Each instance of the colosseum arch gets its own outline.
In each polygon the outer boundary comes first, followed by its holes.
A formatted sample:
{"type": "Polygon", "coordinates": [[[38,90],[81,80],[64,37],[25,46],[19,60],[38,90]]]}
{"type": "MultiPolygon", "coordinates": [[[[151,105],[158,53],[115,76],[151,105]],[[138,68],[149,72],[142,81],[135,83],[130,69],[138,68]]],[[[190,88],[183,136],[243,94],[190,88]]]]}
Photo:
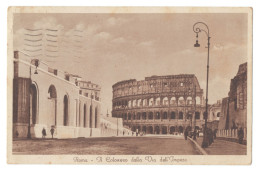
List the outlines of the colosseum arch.
{"type": "Polygon", "coordinates": [[[63,114],[63,124],[64,126],[68,126],[69,124],[69,96],[67,95],[65,95],[63,101],[63,108],[64,106],[63,114]]]}
{"type": "Polygon", "coordinates": [[[170,129],[170,134],[173,134],[176,130],[174,126],[171,126],[170,129]]]}
{"type": "Polygon", "coordinates": [[[164,97],[163,100],[163,105],[169,105],[168,101],[169,103],[168,98],[168,97],[164,97]]]}
{"type": "Polygon", "coordinates": [[[147,130],[146,126],[144,126],[143,125],[142,130],[145,134],[147,131],[147,130]]]}
{"type": "Polygon", "coordinates": [[[141,113],[139,111],[137,114],[137,120],[140,120],[141,116],[141,113]]]}
{"type": "Polygon", "coordinates": [[[160,104],[160,97],[158,97],[157,99],[156,97],[155,104],[157,106],[161,105],[160,104]]]}
{"type": "Polygon", "coordinates": [[[196,111],[195,114],[195,119],[200,119],[200,112],[196,111]]]}
{"type": "Polygon", "coordinates": [[[153,106],[153,98],[151,98],[150,97],[148,106],[153,106]]]}
{"type": "Polygon", "coordinates": [[[199,105],[201,104],[201,99],[198,95],[196,98],[196,104],[199,105]]]}
{"type": "Polygon", "coordinates": [[[148,102],[147,104],[147,99],[143,99],[143,103],[142,101],[143,105],[143,106],[147,106],[148,102]]]}
{"type": "Polygon", "coordinates": [[[129,108],[132,107],[132,103],[130,99],[128,102],[128,106],[129,108]]]}
{"type": "Polygon", "coordinates": [[[132,116],[130,112],[128,115],[128,120],[131,120],[132,116]]]}
{"type": "MultiPolygon", "coordinates": [[[[39,96],[38,91],[38,87],[36,83],[35,82],[31,84],[30,91],[30,107],[31,121],[32,119],[31,124],[35,124],[38,123],[38,94],[39,96]]],[[[55,104],[56,106],[56,103],[55,104]]]]}
{"type": "Polygon", "coordinates": [[[137,106],[140,107],[141,105],[142,100],[140,99],[138,99],[137,102],[137,106]]]}
{"type": "Polygon", "coordinates": [[[170,105],[176,105],[177,104],[176,99],[175,97],[171,97],[170,101],[170,105]]]}
{"type": "Polygon", "coordinates": [[[183,119],[183,112],[181,110],[179,113],[179,118],[177,119],[183,119]]]}
{"type": "Polygon", "coordinates": [[[181,126],[178,127],[178,132],[181,133],[183,133],[183,127],[181,126]]]}
{"type": "Polygon", "coordinates": [[[155,126],[154,133],[155,134],[160,134],[160,127],[159,126],[155,126]]]}
{"type": "Polygon", "coordinates": [[[160,119],[160,112],[156,112],[155,120],[156,119],[160,119]]]}
{"type": "Polygon", "coordinates": [[[188,96],[190,97],[187,97],[186,102],[187,105],[192,105],[192,97],[188,96]]]}
{"type": "Polygon", "coordinates": [[[176,119],[176,116],[174,111],[172,111],[171,114],[171,119],[176,119]]]}
{"type": "Polygon", "coordinates": [[[136,107],[137,103],[136,99],[135,101],[134,99],[132,105],[134,107],[136,107]]]}
{"type": "Polygon", "coordinates": [[[153,126],[148,126],[147,130],[147,134],[153,134],[153,126]]]}
{"type": "Polygon", "coordinates": [[[181,106],[185,105],[185,101],[183,97],[179,97],[178,100],[178,105],[181,106]]]}
{"type": "Polygon", "coordinates": [[[163,135],[167,134],[167,126],[162,126],[162,134],[165,134],[163,135]]]}
{"type": "Polygon", "coordinates": [[[147,117],[146,112],[143,112],[142,115],[142,119],[146,120],[147,117]]]}
{"type": "Polygon", "coordinates": [[[148,119],[151,119],[149,120],[153,119],[153,112],[149,112],[148,119]]]}
{"type": "Polygon", "coordinates": [[[163,112],[163,116],[162,117],[163,119],[167,119],[168,118],[168,114],[165,110],[165,112],[163,112]]]}

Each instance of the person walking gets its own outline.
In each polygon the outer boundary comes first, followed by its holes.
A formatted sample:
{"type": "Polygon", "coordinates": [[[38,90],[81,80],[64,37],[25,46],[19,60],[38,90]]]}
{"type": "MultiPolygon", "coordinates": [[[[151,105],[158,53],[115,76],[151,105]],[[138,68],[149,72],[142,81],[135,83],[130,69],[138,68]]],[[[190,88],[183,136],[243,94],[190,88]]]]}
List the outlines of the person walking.
{"type": "Polygon", "coordinates": [[[241,126],[240,129],[238,131],[238,135],[239,143],[242,144],[243,143],[244,133],[243,129],[241,126]]]}
{"type": "Polygon", "coordinates": [[[52,140],[53,138],[54,132],[55,130],[53,126],[50,131],[52,136],[52,140]]]}
{"type": "Polygon", "coordinates": [[[184,132],[185,140],[187,140],[188,133],[188,129],[186,128],[184,132]]]}
{"type": "Polygon", "coordinates": [[[46,131],[44,127],[42,130],[42,138],[45,138],[46,136],[46,131]]]}

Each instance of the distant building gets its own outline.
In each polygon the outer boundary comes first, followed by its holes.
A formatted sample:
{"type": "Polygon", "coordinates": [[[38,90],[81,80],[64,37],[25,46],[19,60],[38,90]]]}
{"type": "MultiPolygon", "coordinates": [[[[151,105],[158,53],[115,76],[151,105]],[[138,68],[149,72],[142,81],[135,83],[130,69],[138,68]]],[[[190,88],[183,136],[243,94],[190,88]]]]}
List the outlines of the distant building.
{"type": "Polygon", "coordinates": [[[239,66],[238,72],[236,76],[232,79],[231,78],[230,89],[228,96],[228,97],[222,99],[222,107],[220,120],[219,125],[219,129],[237,129],[238,127],[247,128],[247,63],[244,63],[239,66]]]}
{"type": "Polygon", "coordinates": [[[14,137],[27,137],[28,133],[31,133],[31,136],[37,138],[42,137],[42,129],[45,128],[47,133],[47,137],[50,137],[50,128],[54,127],[55,129],[54,137],[59,138],[72,138],[81,137],[100,136],[100,111],[101,109],[100,94],[101,87],[88,81],[83,81],[81,77],[67,73],[61,71],[50,67],[44,62],[36,59],[32,60],[29,56],[16,50],[14,53],[14,67],[13,90],[13,131],[14,137]]]}
{"type": "Polygon", "coordinates": [[[186,127],[197,126],[197,128],[201,128],[204,121],[204,114],[205,108],[203,96],[203,92],[195,75],[182,74],[180,75],[158,76],[146,77],[145,80],[139,81],[133,79],[119,82],[113,85],[113,102],[112,117],[123,118],[123,124],[129,127],[133,131],[138,131],[150,134],[172,134],[175,132],[183,133],[186,127]]]}
{"type": "Polygon", "coordinates": [[[218,126],[221,114],[222,102],[219,100],[218,99],[217,103],[210,105],[209,106],[209,111],[207,123],[207,127],[212,129],[213,130],[218,129],[218,126]]]}

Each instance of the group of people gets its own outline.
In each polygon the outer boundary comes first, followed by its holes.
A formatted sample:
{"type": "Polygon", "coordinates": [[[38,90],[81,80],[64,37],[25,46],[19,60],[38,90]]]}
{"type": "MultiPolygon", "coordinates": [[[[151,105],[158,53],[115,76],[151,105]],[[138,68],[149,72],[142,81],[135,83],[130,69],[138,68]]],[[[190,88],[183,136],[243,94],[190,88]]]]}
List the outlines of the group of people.
{"type": "MultiPolygon", "coordinates": [[[[42,138],[45,138],[47,134],[46,131],[46,130],[43,126],[42,133],[42,138]]],[[[51,127],[50,132],[52,136],[52,140],[53,139],[54,131],[55,131],[54,127],[51,127]]]]}

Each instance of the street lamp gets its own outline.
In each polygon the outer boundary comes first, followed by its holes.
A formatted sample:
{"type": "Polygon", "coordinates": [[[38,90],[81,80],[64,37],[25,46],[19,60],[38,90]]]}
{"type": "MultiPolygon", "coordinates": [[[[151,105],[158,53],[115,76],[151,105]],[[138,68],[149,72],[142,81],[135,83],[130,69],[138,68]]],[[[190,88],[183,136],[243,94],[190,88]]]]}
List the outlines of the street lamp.
{"type": "Polygon", "coordinates": [[[29,80],[30,78],[29,95],[30,95],[29,98],[29,114],[28,123],[28,127],[27,138],[30,139],[31,137],[31,87],[32,83],[31,74],[32,76],[31,70],[32,64],[34,64],[36,68],[34,74],[38,74],[37,69],[37,68],[39,65],[39,60],[37,59],[32,59],[30,64],[29,77],[30,77],[29,80]]]}
{"type": "Polygon", "coordinates": [[[198,35],[200,32],[204,32],[206,34],[208,43],[206,48],[208,49],[207,64],[207,74],[206,91],[206,105],[205,120],[205,124],[203,138],[202,146],[203,148],[208,147],[208,139],[206,129],[207,131],[207,124],[208,108],[208,86],[209,70],[209,56],[210,42],[210,38],[209,29],[207,25],[203,22],[196,22],[193,26],[193,30],[196,34],[196,44],[195,42],[194,47],[200,47],[200,44],[198,42],[198,35]],[[201,28],[200,29],[200,25],[202,25],[206,27],[206,30],[205,30],[201,28]]]}

